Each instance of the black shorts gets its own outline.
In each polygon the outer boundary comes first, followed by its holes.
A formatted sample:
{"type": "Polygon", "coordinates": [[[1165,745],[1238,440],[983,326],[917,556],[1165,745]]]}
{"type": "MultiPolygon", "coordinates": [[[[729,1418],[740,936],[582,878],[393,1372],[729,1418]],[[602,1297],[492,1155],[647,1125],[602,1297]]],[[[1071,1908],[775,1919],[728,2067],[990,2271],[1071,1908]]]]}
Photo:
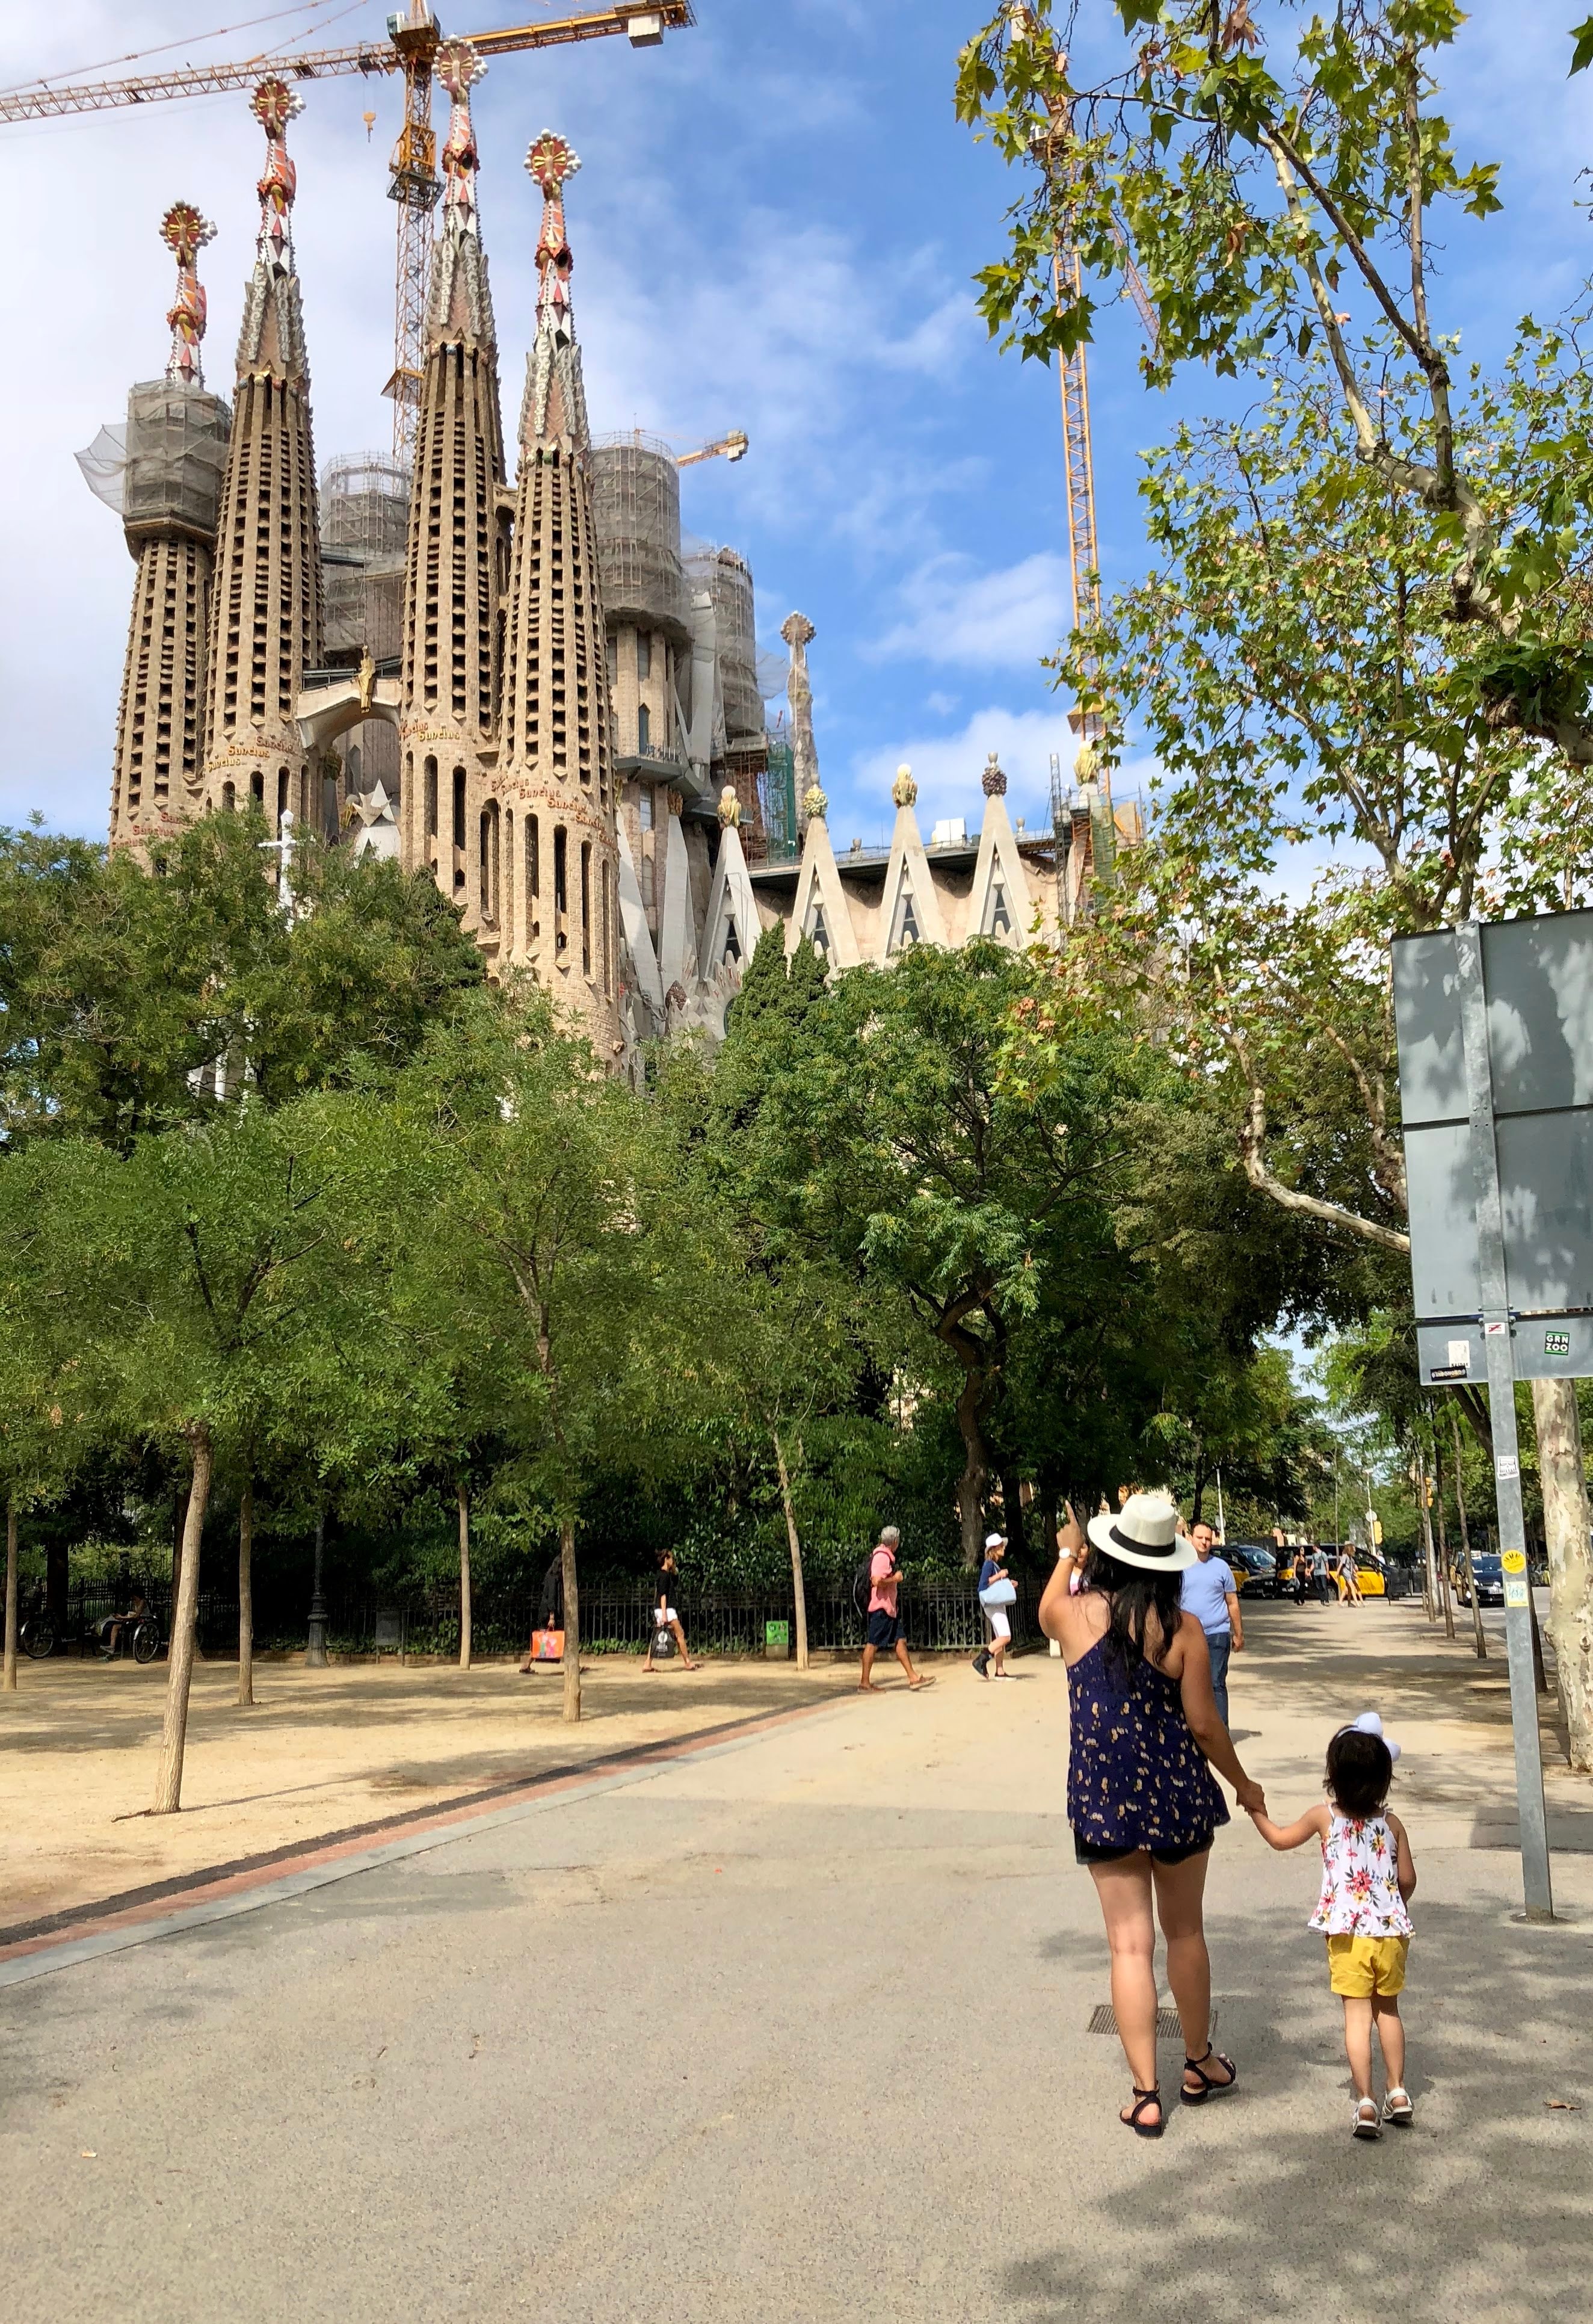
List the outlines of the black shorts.
{"type": "MultiPolygon", "coordinates": [[[[1210,1830],[1189,1842],[1159,1847],[1152,1846],[1146,1850],[1153,1863],[1165,1867],[1179,1865],[1209,1850],[1213,1844],[1214,1831],[1210,1830]]],[[[1138,1848],[1130,1846],[1108,1846],[1087,1840],[1074,1831],[1075,1861],[1082,1865],[1119,1861],[1141,1852],[1138,1848]]]]}
{"type": "Polygon", "coordinates": [[[900,1617],[879,1609],[871,1609],[868,1616],[867,1643],[876,1648],[893,1648],[901,1640],[902,1629],[900,1617]]]}

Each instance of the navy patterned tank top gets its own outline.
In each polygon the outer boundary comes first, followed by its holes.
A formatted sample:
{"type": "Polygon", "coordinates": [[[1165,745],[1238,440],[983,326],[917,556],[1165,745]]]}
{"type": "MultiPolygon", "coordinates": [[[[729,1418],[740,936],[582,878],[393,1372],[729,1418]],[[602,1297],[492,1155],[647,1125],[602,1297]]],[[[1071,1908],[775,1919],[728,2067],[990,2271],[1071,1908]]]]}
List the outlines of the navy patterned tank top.
{"type": "Polygon", "coordinates": [[[1078,1837],[1100,1846],[1126,1849],[1187,1846],[1230,1820],[1226,1803],[1184,1718],[1178,1682],[1140,1656],[1128,1661],[1126,1671],[1106,1655],[1105,1638],[1098,1640],[1068,1671],[1071,1730],[1067,1795],[1068,1819],[1078,1837]]]}

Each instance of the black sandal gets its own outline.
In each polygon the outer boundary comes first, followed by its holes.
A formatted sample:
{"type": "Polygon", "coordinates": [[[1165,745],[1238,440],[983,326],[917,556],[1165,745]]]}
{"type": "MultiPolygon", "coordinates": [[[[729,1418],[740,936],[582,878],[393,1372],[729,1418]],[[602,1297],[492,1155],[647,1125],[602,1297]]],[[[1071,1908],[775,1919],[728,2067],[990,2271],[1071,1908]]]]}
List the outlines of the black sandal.
{"type": "Polygon", "coordinates": [[[1183,2072],[1194,2075],[1202,2087],[1193,2093],[1181,2081],[1181,2100],[1185,2105],[1192,2106],[1203,2103],[1211,2096],[1221,2094],[1233,2088],[1237,2080],[1237,2068],[1232,2060],[1222,2053],[1215,2052],[1211,2042],[1200,2061],[1185,2057],[1183,2072]],[[1202,2070],[1212,2058],[1227,2070],[1228,2080],[1216,2081],[1202,2070]]]}
{"type": "Polygon", "coordinates": [[[1141,2138],[1159,2138],[1165,2134],[1165,2117],[1153,2125],[1143,2122],[1140,2118],[1145,2108],[1154,2102],[1160,2107],[1159,2084],[1145,2090],[1132,2085],[1135,2102],[1127,2116],[1119,2114],[1119,2120],[1141,2138]]]}

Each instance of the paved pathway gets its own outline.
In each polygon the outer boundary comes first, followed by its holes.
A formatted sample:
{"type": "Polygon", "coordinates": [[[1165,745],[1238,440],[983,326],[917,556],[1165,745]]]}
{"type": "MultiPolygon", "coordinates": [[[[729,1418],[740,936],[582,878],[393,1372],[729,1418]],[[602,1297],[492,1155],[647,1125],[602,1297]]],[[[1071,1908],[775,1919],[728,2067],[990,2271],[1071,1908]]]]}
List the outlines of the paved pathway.
{"type": "Polygon", "coordinates": [[[839,1702],[728,1745],[518,1803],[485,1828],[229,1920],[0,1990],[0,2310],[17,2324],[114,2319],[134,2324],[564,2319],[1409,2319],[1488,2324],[1587,2315],[1593,2234],[1593,1786],[1554,1785],[1561,1927],[1523,1928],[1508,1821],[1508,1739],[1488,1672],[1426,1644],[1413,1609],[1311,1612],[1254,1609],[1251,1653],[1236,1666],[1233,1715],[1277,1811],[1304,1806],[1331,1721],[1375,1701],[1406,1744],[1401,1794],[1423,1875],[1408,2012],[1418,2126],[1375,2147],[1353,2146],[1336,2018],[1316,1941],[1303,1932],[1315,1883],[1306,1859],[1273,1858],[1245,1826],[1221,1840],[1211,1885],[1220,2038],[1245,2077],[1234,2101],[1174,2116],[1160,2144],[1134,2143],[1112,2119],[1126,2083],[1118,2045],[1087,2030],[1107,1979],[1092,1889],[1073,1863],[1061,1812],[1065,1699],[1059,1665],[1029,1658],[1010,1687],[982,1687],[961,1668],[928,1694],[839,1702]]]}

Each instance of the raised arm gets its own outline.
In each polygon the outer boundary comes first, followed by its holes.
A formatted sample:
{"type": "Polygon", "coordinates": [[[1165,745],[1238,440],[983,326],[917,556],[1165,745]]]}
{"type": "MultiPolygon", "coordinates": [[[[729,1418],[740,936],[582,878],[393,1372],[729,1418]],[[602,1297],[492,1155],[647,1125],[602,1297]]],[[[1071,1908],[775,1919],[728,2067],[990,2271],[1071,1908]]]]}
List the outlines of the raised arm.
{"type": "Polygon", "coordinates": [[[1298,1848],[1313,1836],[1321,1840],[1326,1838],[1330,1824],[1330,1812],[1325,1804],[1319,1804],[1291,1823],[1283,1827],[1274,1822],[1263,1812],[1251,1812],[1256,1827],[1261,1835],[1275,1850],[1286,1851],[1298,1848]]]}
{"type": "Polygon", "coordinates": [[[1265,1797],[1261,1786],[1248,1777],[1238,1757],[1226,1726],[1219,1714],[1211,1687],[1210,1657],[1202,1627],[1192,1615],[1183,1614],[1179,1618],[1178,1642],[1183,1651],[1179,1678],[1182,1706],[1189,1727],[1209,1764],[1233,1786],[1239,1805],[1250,1813],[1265,1812],[1265,1797]]]}
{"type": "Polygon", "coordinates": [[[1064,1619],[1070,1604],[1070,1584],[1082,1562],[1085,1547],[1085,1536],[1070,1502],[1065,1502],[1066,1519],[1056,1534],[1058,1559],[1043,1593],[1037,1615],[1042,1632],[1050,1639],[1064,1640],[1064,1619]]]}

